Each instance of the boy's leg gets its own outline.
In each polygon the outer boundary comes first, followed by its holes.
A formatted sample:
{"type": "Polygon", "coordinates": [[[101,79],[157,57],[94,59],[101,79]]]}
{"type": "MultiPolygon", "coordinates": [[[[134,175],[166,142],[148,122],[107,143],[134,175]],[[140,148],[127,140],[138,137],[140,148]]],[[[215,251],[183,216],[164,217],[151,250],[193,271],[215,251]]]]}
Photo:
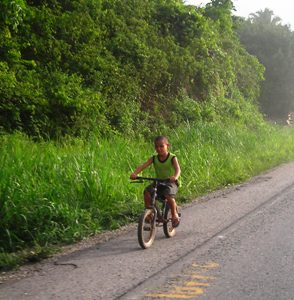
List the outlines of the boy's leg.
{"type": "Polygon", "coordinates": [[[144,198],[145,208],[147,208],[151,206],[151,195],[149,191],[145,190],[144,193],[144,198]]]}
{"type": "MultiPolygon", "coordinates": [[[[145,209],[151,206],[151,195],[149,191],[147,190],[145,190],[144,193],[144,197],[145,209]]],[[[146,223],[151,223],[152,219],[152,216],[150,215],[148,215],[145,220],[146,223]]]]}
{"type": "Polygon", "coordinates": [[[151,206],[152,199],[152,195],[154,192],[154,188],[153,184],[151,184],[146,187],[145,186],[144,193],[144,198],[145,208],[147,208],[151,206]]]}
{"type": "Polygon", "coordinates": [[[171,196],[172,195],[167,195],[166,198],[170,207],[171,211],[173,226],[176,227],[179,225],[180,220],[177,209],[177,205],[175,200],[176,199],[171,196]]]}

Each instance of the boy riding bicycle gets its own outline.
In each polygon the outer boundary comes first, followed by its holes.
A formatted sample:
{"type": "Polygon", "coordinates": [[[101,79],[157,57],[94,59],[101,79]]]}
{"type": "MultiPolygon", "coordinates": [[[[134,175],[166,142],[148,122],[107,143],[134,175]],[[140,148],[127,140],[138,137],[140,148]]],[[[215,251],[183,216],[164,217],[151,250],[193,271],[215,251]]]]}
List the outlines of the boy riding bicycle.
{"type": "MultiPolygon", "coordinates": [[[[178,214],[176,201],[175,200],[175,196],[178,190],[178,179],[180,175],[181,171],[178,161],[176,156],[168,151],[170,145],[167,138],[164,136],[159,136],[154,140],[155,148],[157,154],[148,159],[146,162],[139,166],[137,168],[130,176],[131,179],[136,179],[137,175],[152,164],[153,164],[157,178],[162,179],[168,179],[164,186],[160,186],[157,192],[159,195],[163,195],[167,200],[169,206],[170,206],[172,217],[172,223],[173,227],[177,227],[180,223],[180,219],[178,214]]],[[[145,207],[148,208],[151,203],[151,196],[153,192],[153,183],[145,188],[144,193],[144,197],[145,207]]]]}

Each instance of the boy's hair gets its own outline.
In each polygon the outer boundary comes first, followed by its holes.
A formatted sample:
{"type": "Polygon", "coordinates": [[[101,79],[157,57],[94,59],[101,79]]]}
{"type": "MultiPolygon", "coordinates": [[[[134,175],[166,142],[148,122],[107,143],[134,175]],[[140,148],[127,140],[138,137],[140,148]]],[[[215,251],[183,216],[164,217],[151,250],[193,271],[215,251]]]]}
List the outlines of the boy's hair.
{"type": "Polygon", "coordinates": [[[156,143],[162,141],[166,143],[167,144],[169,144],[168,139],[166,136],[157,136],[154,140],[155,145],[156,143]]]}

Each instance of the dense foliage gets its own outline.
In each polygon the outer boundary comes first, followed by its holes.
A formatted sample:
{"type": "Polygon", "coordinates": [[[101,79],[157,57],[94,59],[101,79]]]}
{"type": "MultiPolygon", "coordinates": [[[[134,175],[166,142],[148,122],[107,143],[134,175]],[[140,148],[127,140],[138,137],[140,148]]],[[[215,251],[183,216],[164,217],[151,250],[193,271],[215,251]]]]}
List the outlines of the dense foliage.
{"type": "Polygon", "coordinates": [[[38,136],[54,138],[65,135],[81,135],[94,131],[101,134],[117,131],[126,133],[139,132],[147,132],[154,127],[167,126],[174,126],[184,121],[209,120],[224,116],[236,118],[247,118],[240,113],[247,102],[253,103],[259,93],[259,84],[262,79],[263,68],[253,56],[249,55],[240,43],[234,31],[231,14],[232,2],[228,0],[214,0],[204,8],[184,5],[182,0],[26,0],[2,0],[0,7],[0,129],[10,132],[20,130],[34,137],[38,136]]]}
{"type": "Polygon", "coordinates": [[[273,11],[266,9],[263,11],[259,11],[255,14],[251,14],[250,18],[239,25],[238,32],[241,39],[249,53],[256,56],[265,67],[265,81],[263,82],[260,99],[259,101],[263,112],[267,114],[270,118],[282,118],[285,120],[288,113],[294,110],[294,34],[288,25],[283,25],[280,18],[274,15],[273,11]]]}

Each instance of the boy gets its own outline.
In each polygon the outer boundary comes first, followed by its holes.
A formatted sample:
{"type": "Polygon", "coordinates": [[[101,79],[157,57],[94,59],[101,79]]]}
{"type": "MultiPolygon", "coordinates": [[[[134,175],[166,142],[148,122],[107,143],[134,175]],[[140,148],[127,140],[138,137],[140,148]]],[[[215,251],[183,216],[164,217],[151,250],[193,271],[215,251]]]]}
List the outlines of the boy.
{"type": "MultiPolygon", "coordinates": [[[[134,180],[138,174],[152,164],[153,164],[157,178],[162,179],[169,179],[165,186],[163,186],[158,189],[158,193],[164,195],[167,200],[169,205],[171,209],[172,219],[172,223],[173,227],[177,227],[180,223],[180,219],[177,210],[177,205],[175,200],[175,196],[178,190],[178,179],[181,172],[179,164],[176,156],[168,151],[170,145],[167,138],[164,136],[159,136],[154,140],[155,148],[157,154],[150,158],[144,163],[138,167],[131,175],[130,178],[134,180]]],[[[145,207],[149,207],[151,203],[151,195],[153,191],[152,184],[145,188],[144,193],[144,197],[145,207]]]]}

